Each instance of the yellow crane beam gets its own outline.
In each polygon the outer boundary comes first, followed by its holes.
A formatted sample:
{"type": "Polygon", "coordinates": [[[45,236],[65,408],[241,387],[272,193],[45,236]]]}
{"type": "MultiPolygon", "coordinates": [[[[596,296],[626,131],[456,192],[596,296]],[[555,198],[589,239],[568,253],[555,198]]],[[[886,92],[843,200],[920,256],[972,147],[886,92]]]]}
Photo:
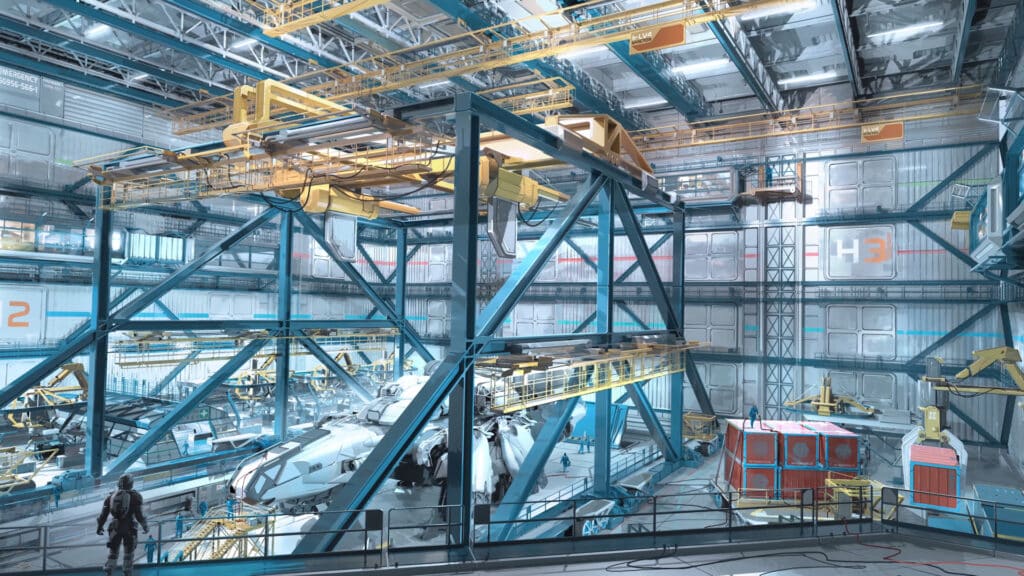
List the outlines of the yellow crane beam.
{"type": "MultiPolygon", "coordinates": [[[[286,80],[288,84],[333,102],[342,103],[384,92],[411,87],[456,76],[517,64],[635,38],[650,38],[668,27],[684,27],[716,21],[754,11],[795,2],[795,0],[759,0],[732,6],[718,0],[665,0],[637,8],[624,10],[577,21],[567,16],[565,25],[554,27],[550,25],[571,9],[566,8],[368,58],[353,63],[312,71],[286,80]],[[521,32],[532,27],[539,22],[543,29],[535,32],[521,32]],[[351,68],[366,71],[361,74],[351,74],[351,68]]],[[[208,113],[212,102],[202,101],[171,111],[177,117],[208,113]]]]}
{"type": "Polygon", "coordinates": [[[868,99],[805,107],[776,112],[759,113],[690,123],[686,126],[654,128],[633,132],[633,136],[642,152],[651,152],[728,143],[835,130],[878,127],[882,125],[966,115],[976,115],[980,107],[982,92],[979,86],[974,85],[907,93],[894,97],[868,99]]]}
{"type": "Polygon", "coordinates": [[[389,0],[297,0],[273,2],[269,5],[255,3],[249,0],[249,3],[263,11],[263,33],[272,37],[279,37],[292,32],[340,18],[370,8],[387,3],[389,0]]]}

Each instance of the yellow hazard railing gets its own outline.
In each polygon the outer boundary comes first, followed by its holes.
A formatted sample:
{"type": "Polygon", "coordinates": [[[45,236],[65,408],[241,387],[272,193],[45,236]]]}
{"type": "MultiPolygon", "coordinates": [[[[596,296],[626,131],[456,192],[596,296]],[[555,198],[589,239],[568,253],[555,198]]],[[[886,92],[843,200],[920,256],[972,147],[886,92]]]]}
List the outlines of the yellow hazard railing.
{"type": "Polygon", "coordinates": [[[682,344],[664,345],[645,345],[632,349],[613,349],[580,359],[567,360],[544,371],[520,373],[492,378],[486,384],[492,409],[507,413],[630,384],[641,382],[684,371],[686,351],[698,347],[699,342],[687,342],[682,344]]]}

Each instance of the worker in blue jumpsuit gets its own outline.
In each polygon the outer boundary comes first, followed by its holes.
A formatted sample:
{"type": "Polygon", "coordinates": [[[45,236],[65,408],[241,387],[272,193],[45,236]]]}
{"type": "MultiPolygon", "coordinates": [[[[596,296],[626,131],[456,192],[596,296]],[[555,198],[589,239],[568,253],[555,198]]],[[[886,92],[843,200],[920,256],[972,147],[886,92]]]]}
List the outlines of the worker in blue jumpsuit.
{"type": "Polygon", "coordinates": [[[228,498],[226,503],[227,511],[227,516],[229,519],[233,519],[235,514],[235,500],[232,498],[228,498]]]}
{"type": "Polygon", "coordinates": [[[756,405],[752,405],[749,412],[750,426],[752,428],[754,427],[756,419],[758,418],[759,413],[758,409],[756,405]]]}
{"type": "Polygon", "coordinates": [[[54,499],[54,505],[55,509],[59,508],[59,504],[62,492],[62,486],[58,483],[54,483],[56,484],[52,484],[53,488],[52,490],[54,499]]]}
{"type": "Polygon", "coordinates": [[[564,453],[560,460],[563,468],[563,473],[567,472],[571,464],[570,460],[566,453],[564,453]]]}
{"type": "Polygon", "coordinates": [[[205,517],[208,511],[208,506],[207,502],[204,500],[200,502],[198,510],[201,517],[205,517]]]}
{"type": "Polygon", "coordinates": [[[584,432],[580,440],[579,445],[578,453],[582,454],[585,450],[585,446],[589,448],[589,439],[587,433],[584,432]]]}
{"type": "Polygon", "coordinates": [[[155,557],[157,546],[156,541],[151,534],[147,540],[145,546],[146,555],[147,559],[147,563],[153,563],[155,557]]]}
{"type": "Polygon", "coordinates": [[[183,534],[184,530],[184,517],[182,513],[178,512],[175,518],[175,538],[181,538],[183,534]]]}

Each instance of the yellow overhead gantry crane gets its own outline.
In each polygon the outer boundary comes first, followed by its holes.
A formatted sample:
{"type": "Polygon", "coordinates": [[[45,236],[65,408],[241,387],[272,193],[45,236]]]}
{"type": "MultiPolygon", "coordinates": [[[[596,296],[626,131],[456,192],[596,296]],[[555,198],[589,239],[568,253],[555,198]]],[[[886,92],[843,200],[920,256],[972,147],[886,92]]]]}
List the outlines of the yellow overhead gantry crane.
{"type": "MultiPolygon", "coordinates": [[[[639,42],[648,41],[669,30],[677,37],[686,35],[678,32],[688,26],[734,17],[749,12],[791,3],[796,0],[756,0],[739,5],[731,5],[721,0],[666,0],[649,3],[641,7],[612,12],[575,21],[568,13],[582,14],[586,4],[561,9],[363,59],[354,63],[316,70],[288,79],[287,84],[310,94],[338,104],[350,103],[359,98],[504,66],[514,65],[619,41],[639,42]],[[552,27],[551,22],[566,22],[552,27]],[[362,72],[353,75],[352,68],[362,72]]],[[[168,111],[170,116],[197,129],[222,128],[226,125],[223,110],[231,105],[222,99],[209,99],[168,111]],[[218,109],[222,110],[219,122],[212,122],[218,109]]],[[[602,0],[602,8],[609,3],[602,0]]]]}

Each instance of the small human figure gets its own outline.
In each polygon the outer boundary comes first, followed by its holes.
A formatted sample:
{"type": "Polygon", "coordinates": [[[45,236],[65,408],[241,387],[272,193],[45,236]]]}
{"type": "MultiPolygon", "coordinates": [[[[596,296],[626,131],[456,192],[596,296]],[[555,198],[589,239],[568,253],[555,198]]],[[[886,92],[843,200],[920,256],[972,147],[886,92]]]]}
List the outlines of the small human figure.
{"type": "Polygon", "coordinates": [[[563,454],[560,461],[562,465],[563,469],[563,473],[567,473],[571,464],[570,460],[566,453],[563,454]]]}
{"type": "Polygon", "coordinates": [[[52,489],[54,500],[54,505],[55,509],[59,508],[59,504],[62,492],[62,487],[60,483],[54,483],[52,489]]]}
{"type": "Polygon", "coordinates": [[[133,478],[126,473],[118,479],[117,490],[113,492],[104,500],[102,510],[97,519],[97,535],[104,535],[104,525],[109,517],[111,521],[107,527],[108,537],[108,557],[103,567],[104,575],[111,576],[117,562],[118,552],[123,546],[123,568],[125,576],[131,576],[133,571],[134,555],[137,539],[137,521],[145,533],[149,532],[148,524],[142,512],[143,498],[137,491],[133,490],[133,478]]]}
{"type": "Polygon", "coordinates": [[[179,511],[176,515],[175,520],[175,537],[180,539],[182,537],[184,530],[184,518],[183,514],[179,511]]]}
{"type": "Polygon", "coordinates": [[[175,561],[178,562],[182,562],[183,560],[183,550],[182,550],[178,552],[175,558],[175,561]]]}
{"type": "Polygon", "coordinates": [[[189,454],[189,444],[187,441],[183,443],[182,451],[182,455],[187,457],[189,454]]]}
{"type": "Polygon", "coordinates": [[[750,426],[752,429],[754,426],[759,413],[758,409],[756,405],[752,405],[749,412],[750,426]]]}
{"type": "Polygon", "coordinates": [[[205,517],[208,511],[208,506],[207,502],[204,500],[200,502],[198,510],[201,517],[205,517]]]}
{"type": "Polygon", "coordinates": [[[765,176],[765,187],[771,187],[773,180],[773,169],[771,165],[766,165],[765,176]]]}
{"type": "Polygon", "coordinates": [[[156,551],[157,545],[156,540],[150,534],[145,545],[146,556],[147,558],[147,563],[153,563],[156,551]]]}
{"type": "Polygon", "coordinates": [[[235,503],[234,499],[229,497],[226,502],[227,515],[228,519],[233,519],[235,512],[235,503]]]}
{"type": "Polygon", "coordinates": [[[585,445],[588,444],[588,436],[585,431],[580,439],[578,453],[582,454],[585,450],[585,445]]]}
{"type": "Polygon", "coordinates": [[[593,444],[593,439],[591,439],[588,435],[585,439],[586,447],[586,452],[589,453],[591,452],[591,448],[593,444]]]}
{"type": "Polygon", "coordinates": [[[169,551],[165,551],[161,554],[160,561],[162,563],[168,563],[169,561],[169,551]]]}

